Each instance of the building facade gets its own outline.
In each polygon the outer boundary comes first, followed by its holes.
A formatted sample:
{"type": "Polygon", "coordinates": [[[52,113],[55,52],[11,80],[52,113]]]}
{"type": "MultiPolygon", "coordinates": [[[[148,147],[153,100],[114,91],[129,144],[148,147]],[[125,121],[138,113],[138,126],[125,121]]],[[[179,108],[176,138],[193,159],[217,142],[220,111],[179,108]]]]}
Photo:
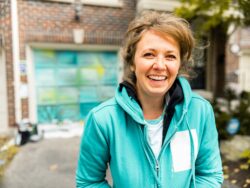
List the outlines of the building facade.
{"type": "MultiPolygon", "coordinates": [[[[119,55],[123,37],[129,23],[135,16],[139,12],[146,9],[171,12],[179,4],[179,0],[94,0],[17,0],[0,0],[0,82],[1,86],[0,93],[1,106],[0,111],[0,132],[14,126],[23,119],[27,119],[31,122],[40,123],[55,123],[67,121],[78,121],[83,119],[91,108],[114,95],[114,91],[122,76],[122,63],[119,55]]],[[[207,98],[211,98],[216,87],[216,79],[217,71],[216,61],[211,58],[211,49],[200,52],[196,69],[201,73],[193,84],[194,88],[207,98]]]]}
{"type": "Polygon", "coordinates": [[[7,83],[2,77],[0,81],[6,83],[7,93],[8,99],[2,97],[0,101],[8,101],[7,106],[8,112],[5,118],[8,117],[8,126],[13,126],[22,119],[27,118],[32,122],[47,123],[68,120],[76,121],[82,119],[90,108],[113,95],[114,90],[118,82],[119,76],[118,74],[120,66],[119,59],[119,50],[124,33],[130,20],[134,17],[136,5],[134,1],[124,1],[112,0],[104,2],[102,1],[85,1],[81,2],[73,1],[29,1],[25,0],[17,1],[14,0],[8,3],[4,2],[0,5],[6,10],[7,17],[1,12],[1,33],[5,41],[5,45],[1,54],[1,66],[7,65],[7,67],[1,67],[1,71],[7,70],[7,74],[0,75],[6,75],[7,83]]]}
{"type": "Polygon", "coordinates": [[[21,1],[18,6],[19,14],[24,16],[19,17],[20,62],[24,66],[20,76],[21,100],[21,118],[28,118],[33,122],[44,123],[70,120],[76,121],[84,118],[89,110],[94,106],[113,95],[116,86],[118,82],[119,60],[119,48],[125,31],[130,20],[134,17],[135,11],[135,1],[121,1],[115,0],[105,3],[102,1],[97,1],[93,5],[92,1],[75,2],[67,1],[63,2],[51,1],[21,1]]]}
{"type": "Polygon", "coordinates": [[[231,35],[228,42],[227,49],[227,64],[226,69],[227,83],[231,83],[239,85],[238,86],[238,90],[241,91],[246,91],[250,92],[250,27],[245,27],[247,28],[237,28],[231,35]]]}
{"type": "Polygon", "coordinates": [[[11,8],[10,1],[0,1],[0,86],[1,84],[0,91],[0,121],[1,123],[0,128],[0,132],[6,132],[8,129],[10,124],[14,125],[15,119],[14,121],[15,115],[15,106],[14,97],[13,82],[14,84],[13,75],[12,55],[12,51],[11,28],[11,19],[10,17],[11,13],[11,8]]]}

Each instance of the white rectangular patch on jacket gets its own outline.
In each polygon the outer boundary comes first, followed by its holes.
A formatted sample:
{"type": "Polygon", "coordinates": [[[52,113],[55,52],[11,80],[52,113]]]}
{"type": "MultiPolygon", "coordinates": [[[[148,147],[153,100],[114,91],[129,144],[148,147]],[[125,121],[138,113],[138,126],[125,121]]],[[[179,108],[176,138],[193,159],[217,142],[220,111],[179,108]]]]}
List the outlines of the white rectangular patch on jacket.
{"type": "MultiPolygon", "coordinates": [[[[178,172],[187,170],[191,169],[191,142],[189,132],[187,129],[186,131],[184,131],[176,132],[171,141],[170,145],[172,157],[173,164],[173,168],[174,172],[178,172]]],[[[198,144],[197,133],[195,129],[192,129],[191,132],[194,144],[194,160],[196,159],[197,155],[198,144]]]]}

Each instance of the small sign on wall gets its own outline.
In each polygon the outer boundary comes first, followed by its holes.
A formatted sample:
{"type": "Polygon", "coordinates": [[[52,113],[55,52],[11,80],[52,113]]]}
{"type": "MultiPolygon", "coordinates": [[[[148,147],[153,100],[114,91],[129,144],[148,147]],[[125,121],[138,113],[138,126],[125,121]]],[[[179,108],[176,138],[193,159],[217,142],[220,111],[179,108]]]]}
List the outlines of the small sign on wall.
{"type": "Polygon", "coordinates": [[[20,75],[27,75],[27,71],[26,60],[20,60],[19,69],[20,67],[20,75]]]}

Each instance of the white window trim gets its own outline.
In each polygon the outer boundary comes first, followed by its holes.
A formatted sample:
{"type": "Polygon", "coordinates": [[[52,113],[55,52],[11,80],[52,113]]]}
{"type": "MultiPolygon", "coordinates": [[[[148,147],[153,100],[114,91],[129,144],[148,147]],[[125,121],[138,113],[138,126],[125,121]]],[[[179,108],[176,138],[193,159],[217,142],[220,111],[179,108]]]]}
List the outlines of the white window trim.
{"type": "Polygon", "coordinates": [[[11,0],[11,19],[12,39],[12,51],[14,78],[14,85],[15,105],[15,120],[18,124],[20,122],[22,117],[21,116],[22,111],[21,107],[20,88],[20,66],[19,68],[20,56],[19,37],[19,24],[18,19],[19,21],[18,13],[17,0],[11,0]]]}
{"type": "Polygon", "coordinates": [[[9,132],[8,121],[8,112],[7,95],[7,91],[6,70],[6,66],[5,61],[6,63],[5,54],[2,48],[0,46],[0,73],[2,74],[0,77],[0,83],[2,88],[0,94],[1,94],[0,97],[1,104],[0,111],[0,120],[1,124],[0,129],[0,133],[7,133],[9,132]]]}
{"type": "MultiPolygon", "coordinates": [[[[121,0],[93,0],[95,1],[91,0],[81,0],[81,3],[84,5],[102,6],[109,7],[116,7],[118,8],[123,6],[123,4],[121,0]]],[[[49,1],[57,2],[70,3],[72,4],[76,1],[74,0],[46,0],[49,1]]]]}
{"type": "Polygon", "coordinates": [[[106,1],[102,0],[93,0],[95,1],[91,0],[82,0],[83,4],[90,5],[106,6],[113,7],[122,7],[122,3],[121,0],[104,0],[106,1]]]}
{"type": "Polygon", "coordinates": [[[248,61],[248,60],[250,56],[250,49],[242,49],[239,54],[239,65],[238,74],[239,72],[238,77],[238,84],[240,88],[241,91],[250,91],[250,88],[248,82],[249,84],[248,80],[250,78],[246,75],[249,75],[250,72],[249,69],[245,68],[244,64],[249,62],[248,61]],[[246,58],[247,60],[245,60],[246,58]]]}
{"type": "Polygon", "coordinates": [[[181,3],[179,1],[175,0],[139,0],[137,4],[137,11],[139,11],[139,12],[146,9],[156,10],[163,11],[167,11],[171,12],[174,11],[175,8],[181,5],[181,3]]]}

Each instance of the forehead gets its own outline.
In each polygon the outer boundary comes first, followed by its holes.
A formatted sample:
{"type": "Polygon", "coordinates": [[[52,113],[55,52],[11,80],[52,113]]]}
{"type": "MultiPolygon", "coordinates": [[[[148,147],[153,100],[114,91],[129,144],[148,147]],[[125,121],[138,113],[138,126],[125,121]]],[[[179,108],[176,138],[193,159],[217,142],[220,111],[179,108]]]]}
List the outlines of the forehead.
{"type": "Polygon", "coordinates": [[[149,31],[145,31],[142,35],[141,38],[137,44],[136,48],[139,50],[150,48],[163,49],[169,49],[180,52],[179,51],[180,47],[179,48],[179,43],[171,36],[165,33],[159,31],[151,30],[147,30],[149,31]]]}

